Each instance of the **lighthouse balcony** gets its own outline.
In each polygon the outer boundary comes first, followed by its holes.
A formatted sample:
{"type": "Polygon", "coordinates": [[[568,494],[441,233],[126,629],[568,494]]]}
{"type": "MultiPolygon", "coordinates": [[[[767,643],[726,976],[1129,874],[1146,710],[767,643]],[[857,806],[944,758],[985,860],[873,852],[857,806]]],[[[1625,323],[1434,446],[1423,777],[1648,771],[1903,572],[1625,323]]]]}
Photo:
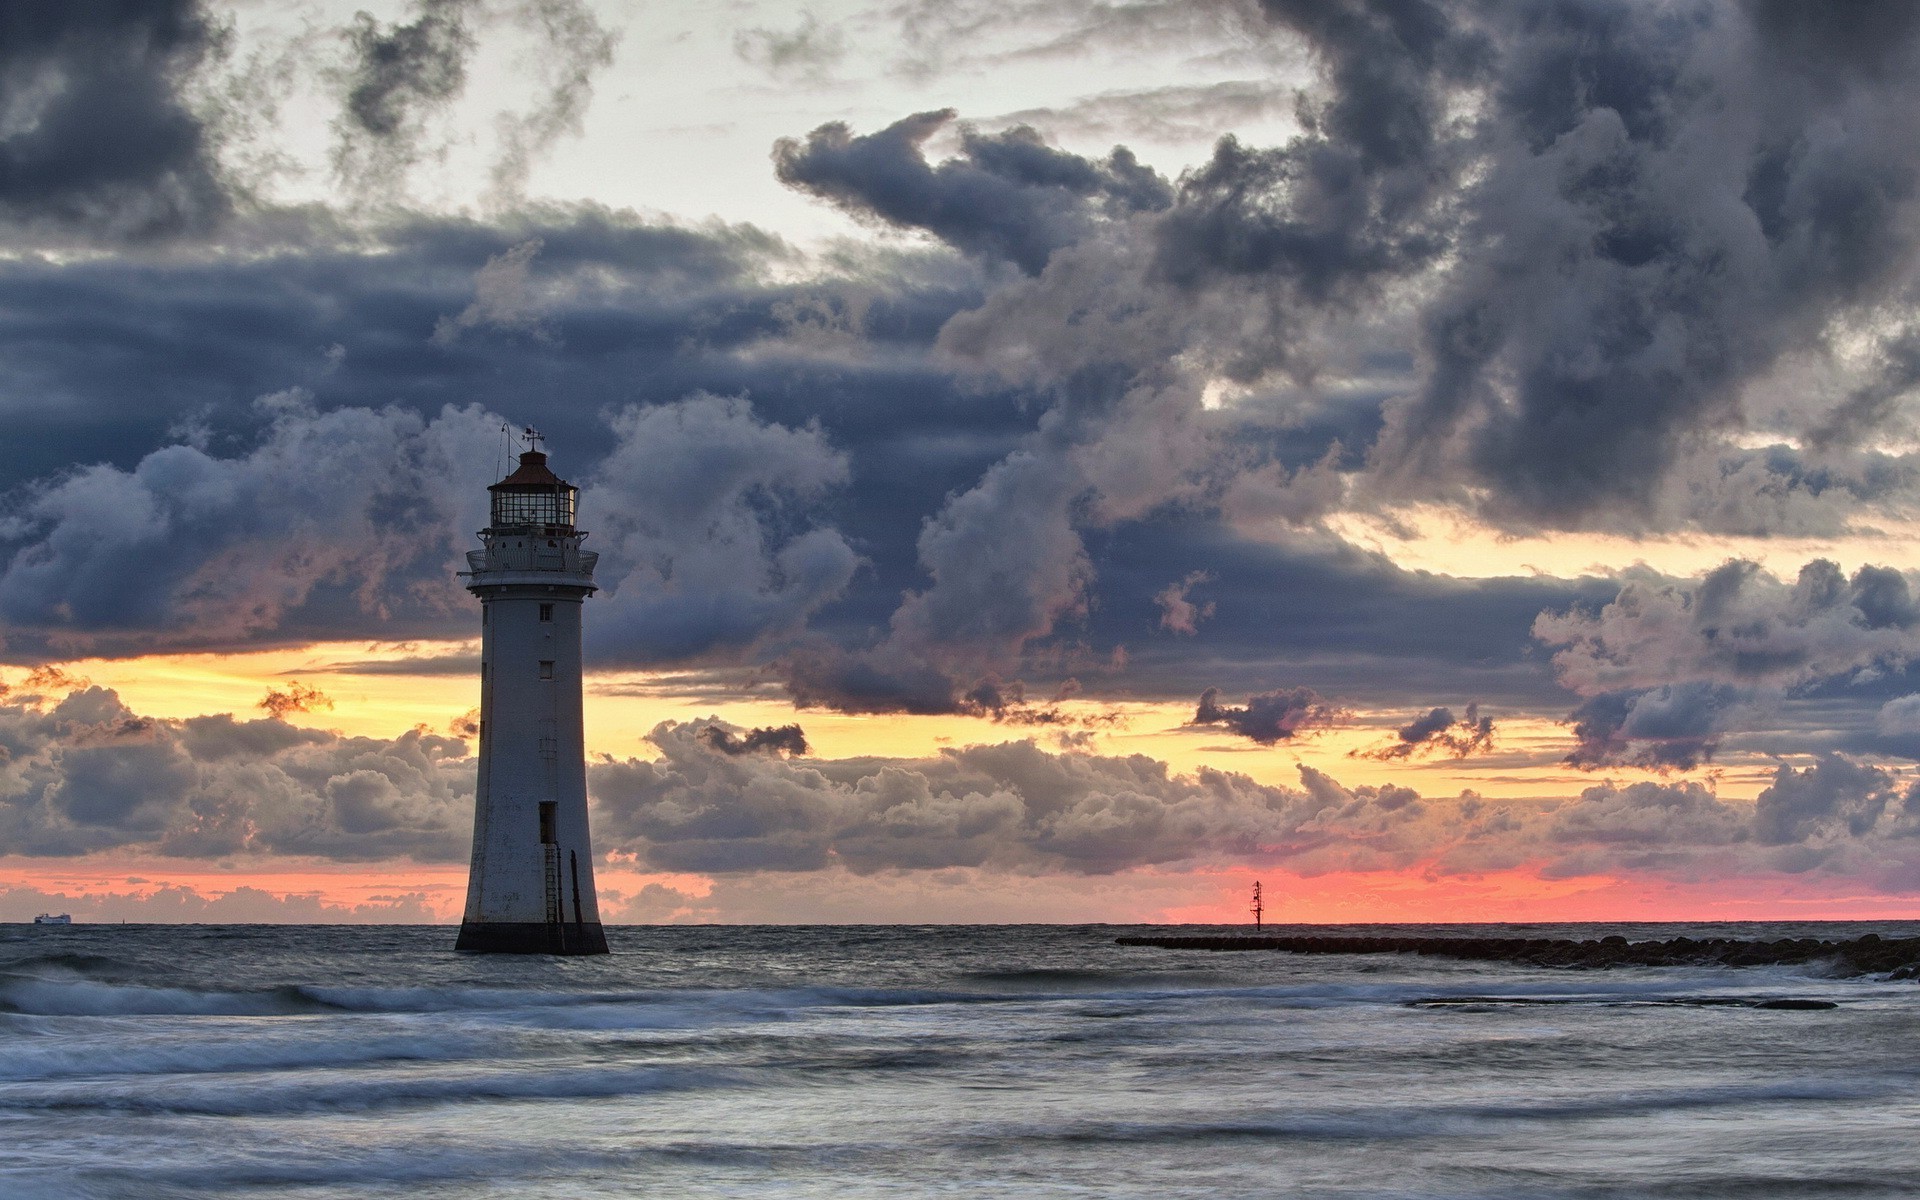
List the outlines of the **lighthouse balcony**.
{"type": "Polygon", "coordinates": [[[547,571],[591,575],[598,558],[597,553],[580,549],[578,538],[549,538],[533,536],[489,537],[485,549],[470,552],[466,555],[471,573],[547,571]]]}

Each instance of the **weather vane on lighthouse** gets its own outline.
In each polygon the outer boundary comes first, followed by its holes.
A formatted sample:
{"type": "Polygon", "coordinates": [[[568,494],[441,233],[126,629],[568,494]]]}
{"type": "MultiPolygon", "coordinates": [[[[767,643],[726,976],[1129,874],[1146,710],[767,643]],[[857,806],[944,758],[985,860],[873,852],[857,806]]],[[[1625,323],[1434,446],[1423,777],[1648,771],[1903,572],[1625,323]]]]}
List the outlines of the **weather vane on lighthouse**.
{"type": "Polygon", "coordinates": [[[608,950],[597,907],[586,801],[582,700],[581,619],[584,599],[593,594],[597,554],[580,549],[586,534],[575,526],[578,490],[548,469],[541,435],[529,425],[520,433],[527,447],[513,472],[491,486],[490,524],[479,535],[484,547],[468,554],[467,588],[482,602],[481,710],[474,838],[467,903],[456,949],[477,952],[603,954],[608,950]]]}

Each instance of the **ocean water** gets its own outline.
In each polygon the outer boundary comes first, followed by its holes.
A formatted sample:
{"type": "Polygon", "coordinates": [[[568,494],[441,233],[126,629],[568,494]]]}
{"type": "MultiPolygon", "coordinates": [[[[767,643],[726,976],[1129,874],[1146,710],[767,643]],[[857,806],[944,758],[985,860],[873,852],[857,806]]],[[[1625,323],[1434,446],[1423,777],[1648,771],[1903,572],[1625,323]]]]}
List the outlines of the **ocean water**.
{"type": "MultiPolygon", "coordinates": [[[[0,926],[0,1197],[1713,1197],[1888,1196],[1920,1193],[1920,983],[1826,977],[1817,967],[1550,970],[1415,958],[1171,951],[1114,946],[1127,927],[719,927],[610,929],[611,957],[567,960],[453,955],[449,928],[0,926]],[[1833,1001],[1821,1011],[1751,1008],[1767,998],[1833,1001]]],[[[1912,936],[1920,925],[1886,923],[1453,927],[1452,931],[1535,936],[1912,936]]],[[[1370,926],[1352,932],[1444,933],[1448,926],[1370,926]]]]}

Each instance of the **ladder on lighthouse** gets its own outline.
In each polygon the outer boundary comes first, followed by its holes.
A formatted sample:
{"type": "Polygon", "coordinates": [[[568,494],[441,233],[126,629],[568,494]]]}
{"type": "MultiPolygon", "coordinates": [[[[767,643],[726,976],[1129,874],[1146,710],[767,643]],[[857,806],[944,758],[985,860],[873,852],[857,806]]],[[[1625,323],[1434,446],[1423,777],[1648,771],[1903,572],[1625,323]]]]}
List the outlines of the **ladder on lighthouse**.
{"type": "Polygon", "coordinates": [[[559,848],[555,843],[543,844],[546,918],[550,928],[558,929],[563,923],[563,911],[559,848]]]}

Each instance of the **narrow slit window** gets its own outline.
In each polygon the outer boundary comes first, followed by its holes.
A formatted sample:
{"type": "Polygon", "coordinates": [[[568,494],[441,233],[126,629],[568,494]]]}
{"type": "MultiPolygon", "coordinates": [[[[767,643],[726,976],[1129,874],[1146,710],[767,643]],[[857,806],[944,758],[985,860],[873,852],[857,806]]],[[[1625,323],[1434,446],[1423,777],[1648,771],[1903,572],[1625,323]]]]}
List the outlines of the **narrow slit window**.
{"type": "Polygon", "coordinates": [[[553,660],[541,660],[539,663],[539,678],[543,680],[550,680],[554,679],[554,670],[555,664],[553,660]]]}
{"type": "Polygon", "coordinates": [[[551,603],[541,603],[538,608],[538,621],[545,623],[551,623],[554,619],[554,605],[551,603]]]}
{"type": "Polygon", "coordinates": [[[557,844],[557,801],[539,801],[538,811],[540,842],[547,845],[557,844]]]}

